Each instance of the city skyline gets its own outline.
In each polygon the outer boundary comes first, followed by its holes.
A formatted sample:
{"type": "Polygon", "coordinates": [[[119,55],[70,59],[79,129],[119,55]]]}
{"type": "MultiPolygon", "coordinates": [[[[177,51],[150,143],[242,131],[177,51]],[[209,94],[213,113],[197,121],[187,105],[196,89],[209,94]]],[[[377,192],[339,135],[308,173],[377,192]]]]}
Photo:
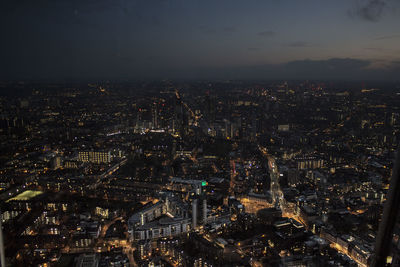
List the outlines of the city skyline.
{"type": "Polygon", "coordinates": [[[0,202],[4,239],[3,260],[13,266],[83,266],[90,263],[95,267],[118,266],[192,266],[199,267],[222,266],[332,266],[373,267],[375,262],[390,262],[395,266],[400,264],[399,242],[400,219],[386,212],[389,203],[393,203],[393,181],[397,181],[394,160],[400,136],[399,88],[394,84],[377,83],[360,87],[359,83],[300,81],[246,82],[242,81],[216,82],[209,81],[183,82],[163,81],[159,82],[49,83],[10,82],[0,84],[9,94],[0,94],[0,143],[0,202]],[[384,247],[377,245],[381,235],[382,221],[390,222],[384,247]]]}
{"type": "Polygon", "coordinates": [[[0,144],[0,266],[151,267],[229,267],[295,267],[365,267],[400,266],[400,47],[400,0],[86,0],[2,0],[0,6],[0,144]]]}

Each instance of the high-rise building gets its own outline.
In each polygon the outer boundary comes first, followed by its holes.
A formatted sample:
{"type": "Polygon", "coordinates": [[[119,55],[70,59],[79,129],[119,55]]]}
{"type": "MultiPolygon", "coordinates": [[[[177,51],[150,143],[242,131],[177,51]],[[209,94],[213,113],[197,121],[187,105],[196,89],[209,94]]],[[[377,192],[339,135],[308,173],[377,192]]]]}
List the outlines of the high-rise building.
{"type": "Polygon", "coordinates": [[[207,200],[205,197],[203,200],[203,219],[202,217],[203,224],[206,224],[207,222],[207,200]]]}
{"type": "Polygon", "coordinates": [[[6,266],[5,256],[4,243],[3,235],[2,224],[2,214],[0,210],[0,260],[1,266],[6,266]]]}
{"type": "Polygon", "coordinates": [[[53,158],[51,162],[51,168],[54,170],[56,170],[62,167],[61,161],[61,157],[57,156],[53,158]]]}
{"type": "Polygon", "coordinates": [[[193,229],[196,229],[197,227],[197,210],[198,206],[197,204],[198,200],[197,199],[193,199],[192,204],[192,225],[193,229]]]}
{"type": "Polygon", "coordinates": [[[157,103],[153,103],[152,110],[152,125],[154,129],[158,129],[159,128],[158,117],[158,108],[157,103]]]}
{"type": "Polygon", "coordinates": [[[78,153],[78,157],[79,161],[84,162],[89,162],[98,164],[105,163],[110,163],[111,161],[111,154],[110,152],[94,151],[82,151],[78,153]]]}
{"type": "Polygon", "coordinates": [[[99,266],[99,256],[95,254],[83,254],[79,256],[76,266],[79,267],[95,267],[99,266]]]}

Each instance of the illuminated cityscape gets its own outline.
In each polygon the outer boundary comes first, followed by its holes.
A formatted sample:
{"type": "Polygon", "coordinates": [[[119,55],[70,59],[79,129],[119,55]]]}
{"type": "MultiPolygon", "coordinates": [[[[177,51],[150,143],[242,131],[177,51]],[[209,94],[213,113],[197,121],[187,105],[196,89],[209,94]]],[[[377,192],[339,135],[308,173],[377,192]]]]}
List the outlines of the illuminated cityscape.
{"type": "Polygon", "coordinates": [[[0,4],[0,101],[0,267],[18,266],[53,267],[168,267],[172,266],[195,267],[367,267],[400,266],[400,53],[400,0],[277,1],[207,0],[134,0],[26,1],[4,0],[0,4]]]}
{"type": "MultiPolygon", "coordinates": [[[[393,166],[394,153],[398,143],[400,122],[400,88],[363,88],[361,84],[331,85],[321,82],[278,82],[265,83],[221,82],[174,83],[170,82],[125,84],[107,83],[100,85],[71,84],[66,86],[43,84],[3,84],[4,87],[20,89],[22,94],[16,98],[2,96],[2,162],[1,177],[2,219],[6,259],[13,265],[58,266],[83,266],[84,262],[92,262],[98,266],[270,266],[280,265],[295,266],[369,266],[374,249],[374,243],[393,166]]],[[[392,260],[398,260],[395,245],[392,260]]]]}

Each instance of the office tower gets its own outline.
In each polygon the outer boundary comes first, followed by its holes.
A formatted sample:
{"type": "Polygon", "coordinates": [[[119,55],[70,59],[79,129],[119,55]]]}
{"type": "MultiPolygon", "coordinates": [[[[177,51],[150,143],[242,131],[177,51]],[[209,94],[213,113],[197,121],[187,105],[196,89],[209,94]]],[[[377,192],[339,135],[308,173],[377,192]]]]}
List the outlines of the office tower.
{"type": "Polygon", "coordinates": [[[53,166],[51,166],[53,170],[57,170],[57,169],[61,168],[62,164],[61,163],[61,157],[57,156],[53,158],[51,164],[53,166]]]}
{"type": "Polygon", "coordinates": [[[206,224],[207,222],[207,200],[205,197],[203,200],[203,224],[206,224]]]}
{"type": "Polygon", "coordinates": [[[152,125],[154,129],[158,129],[159,125],[158,124],[158,112],[157,103],[153,103],[152,110],[152,125]]]}
{"type": "Polygon", "coordinates": [[[111,161],[111,154],[110,152],[94,151],[82,151],[78,153],[78,157],[79,161],[84,162],[89,162],[98,164],[103,163],[110,163],[111,161]]]}
{"type": "Polygon", "coordinates": [[[6,266],[5,261],[5,255],[4,242],[3,237],[2,220],[2,214],[0,209],[0,259],[1,267],[6,266]]]}
{"type": "Polygon", "coordinates": [[[198,201],[197,199],[193,199],[192,202],[192,228],[195,229],[197,228],[197,201],[198,201]]]}

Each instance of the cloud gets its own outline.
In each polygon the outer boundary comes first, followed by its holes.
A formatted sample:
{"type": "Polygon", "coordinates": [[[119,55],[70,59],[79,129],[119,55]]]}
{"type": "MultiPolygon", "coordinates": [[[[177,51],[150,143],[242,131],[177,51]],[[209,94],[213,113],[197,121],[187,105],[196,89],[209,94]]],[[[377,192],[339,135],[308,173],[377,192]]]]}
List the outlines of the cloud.
{"type": "Polygon", "coordinates": [[[246,49],[249,51],[258,51],[261,49],[257,47],[250,47],[246,49]]]}
{"type": "Polygon", "coordinates": [[[284,68],[290,75],[295,74],[300,76],[302,75],[307,76],[324,77],[337,76],[346,77],[350,75],[348,74],[354,75],[358,74],[362,70],[370,65],[370,61],[366,60],[353,59],[349,58],[333,58],[326,60],[303,60],[293,61],[286,64],[284,68]]]}
{"type": "Polygon", "coordinates": [[[400,81],[400,62],[393,61],[363,60],[351,58],[334,58],[323,60],[313,60],[309,59],[293,61],[281,64],[271,64],[230,67],[199,67],[154,65],[158,58],[144,58],[142,62],[148,61],[152,64],[145,64],[138,66],[131,63],[138,58],[116,54],[112,56],[119,59],[119,63],[114,63],[115,68],[105,67],[98,68],[91,73],[83,71],[92,66],[87,62],[77,64],[74,68],[67,66],[59,66],[55,69],[53,64],[40,68],[33,72],[32,69],[22,69],[20,65],[8,66],[4,70],[0,64],[0,79],[64,79],[64,78],[81,80],[90,79],[154,79],[206,79],[263,80],[303,80],[307,79],[311,80],[372,81],[400,81]],[[68,77],[64,77],[64,73],[68,73],[68,77]],[[58,72],[62,71],[62,75],[58,72]]]}
{"type": "Polygon", "coordinates": [[[232,33],[237,32],[237,28],[233,26],[229,26],[231,27],[227,27],[223,28],[224,33],[225,32],[232,33]]]}
{"type": "Polygon", "coordinates": [[[357,17],[370,22],[376,22],[380,20],[384,12],[384,10],[387,5],[387,0],[365,0],[367,1],[362,1],[362,3],[358,2],[355,7],[351,10],[350,9],[349,14],[353,17],[357,17]]]}
{"type": "Polygon", "coordinates": [[[261,31],[263,32],[259,32],[258,35],[262,37],[272,37],[276,35],[276,32],[272,31],[261,31]]]}
{"type": "Polygon", "coordinates": [[[295,42],[292,42],[286,45],[286,46],[291,47],[300,48],[305,47],[309,47],[312,45],[308,44],[310,43],[299,41],[295,42]]]}
{"type": "Polygon", "coordinates": [[[384,51],[384,49],[379,47],[366,47],[363,49],[367,50],[374,51],[384,51]]]}
{"type": "Polygon", "coordinates": [[[380,40],[395,39],[400,38],[400,35],[390,35],[386,36],[383,36],[372,39],[374,40],[380,40]]]}
{"type": "Polygon", "coordinates": [[[285,76],[297,79],[302,79],[306,78],[311,79],[340,80],[399,80],[400,70],[399,65],[392,62],[387,62],[387,64],[381,64],[383,63],[376,64],[376,62],[371,60],[365,60],[350,58],[331,58],[333,59],[321,60],[302,60],[289,62],[283,65],[282,74],[285,76]],[[379,66],[388,66],[384,68],[379,66]]]}
{"type": "Polygon", "coordinates": [[[204,34],[215,34],[216,32],[216,30],[207,26],[203,25],[199,27],[200,32],[204,34]]]}
{"type": "Polygon", "coordinates": [[[377,62],[369,60],[365,60],[350,58],[332,58],[324,60],[313,60],[309,59],[292,61],[281,64],[268,64],[262,65],[231,68],[224,68],[209,70],[203,70],[201,73],[207,78],[245,79],[270,80],[282,79],[301,80],[307,79],[316,80],[345,80],[349,81],[364,80],[375,80],[398,81],[400,76],[400,64],[395,62],[377,62]]]}

